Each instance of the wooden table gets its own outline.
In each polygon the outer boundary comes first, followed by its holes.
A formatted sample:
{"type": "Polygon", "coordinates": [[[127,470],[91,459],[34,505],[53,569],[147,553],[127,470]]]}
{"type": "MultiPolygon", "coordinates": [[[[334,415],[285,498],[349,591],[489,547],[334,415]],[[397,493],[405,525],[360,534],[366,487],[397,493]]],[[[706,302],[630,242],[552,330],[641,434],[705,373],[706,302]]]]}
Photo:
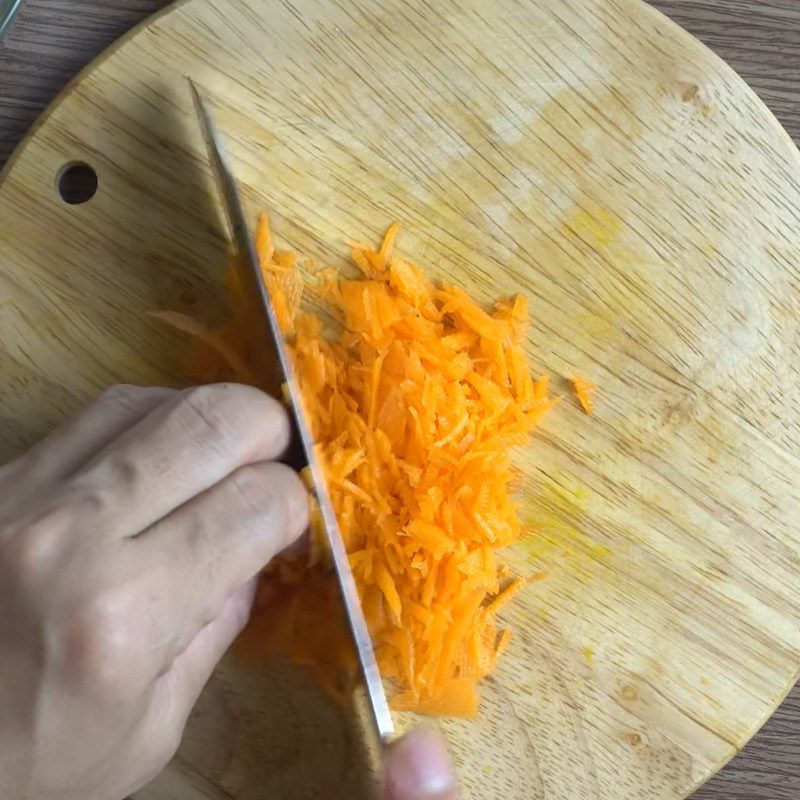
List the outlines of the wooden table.
{"type": "MultiPolygon", "coordinates": [[[[166,5],[165,0],[29,0],[0,50],[0,167],[42,108],[74,73],[109,43],[148,14],[166,5]]],[[[796,142],[800,143],[800,5],[794,0],[657,0],[654,4],[715,49],[743,75],[779,117],[796,142]]],[[[790,800],[800,796],[800,691],[798,687],[757,738],[726,770],[694,796],[698,800],[790,800]]]]}

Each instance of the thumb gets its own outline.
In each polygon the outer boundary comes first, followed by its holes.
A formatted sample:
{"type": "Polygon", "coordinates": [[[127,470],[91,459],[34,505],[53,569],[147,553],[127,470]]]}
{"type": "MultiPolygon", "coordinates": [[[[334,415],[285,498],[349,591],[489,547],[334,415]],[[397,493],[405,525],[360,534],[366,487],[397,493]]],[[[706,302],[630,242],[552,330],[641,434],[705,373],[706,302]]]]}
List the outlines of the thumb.
{"type": "Polygon", "coordinates": [[[388,749],[385,759],[385,787],[384,796],[385,800],[457,800],[458,794],[454,772],[445,746],[442,740],[432,732],[424,728],[420,728],[413,731],[388,749]]]}

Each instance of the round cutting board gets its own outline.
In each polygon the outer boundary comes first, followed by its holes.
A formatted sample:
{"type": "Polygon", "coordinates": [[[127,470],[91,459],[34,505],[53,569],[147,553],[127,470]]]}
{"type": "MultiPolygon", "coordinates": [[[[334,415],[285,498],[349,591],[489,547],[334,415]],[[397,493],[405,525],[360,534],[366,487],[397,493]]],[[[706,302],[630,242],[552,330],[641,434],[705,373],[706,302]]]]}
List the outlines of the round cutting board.
{"type": "MultiPolygon", "coordinates": [[[[551,571],[551,578],[528,589],[506,616],[517,635],[495,678],[486,682],[480,720],[441,722],[457,758],[467,798],[515,800],[676,800],[710,776],[745,743],[783,698],[800,665],[800,160],[787,135],[743,82],[703,46],[638,0],[374,0],[229,0],[187,0],[131,35],[76,80],[32,132],[3,173],[0,205],[0,459],[11,457],[112,382],[177,383],[183,341],[146,316],[150,310],[175,309],[211,319],[219,315],[225,235],[184,76],[191,75],[202,88],[226,134],[250,210],[271,209],[279,239],[323,265],[345,263],[345,238],[376,239],[394,219],[403,222],[402,252],[486,300],[521,290],[533,305],[530,356],[567,396],[522,456],[521,512],[532,533],[509,557],[518,572],[551,571]],[[87,163],[98,174],[98,191],[86,204],[66,205],[55,188],[63,168],[74,161],[87,163]],[[581,415],[562,382],[573,370],[599,383],[598,413],[581,415]]],[[[199,703],[176,761],[137,800],[364,798],[373,796],[358,729],[347,711],[328,704],[301,670],[247,668],[228,659],[199,703]]]]}

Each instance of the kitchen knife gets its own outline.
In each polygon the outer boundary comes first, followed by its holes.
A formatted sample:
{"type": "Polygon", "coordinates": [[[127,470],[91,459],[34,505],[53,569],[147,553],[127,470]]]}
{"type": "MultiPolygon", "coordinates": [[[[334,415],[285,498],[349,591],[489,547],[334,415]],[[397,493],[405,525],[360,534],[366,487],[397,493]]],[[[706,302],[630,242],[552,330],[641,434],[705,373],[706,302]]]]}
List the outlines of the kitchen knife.
{"type": "Polygon", "coordinates": [[[366,689],[371,713],[379,739],[387,744],[394,735],[393,723],[372,643],[345,547],[327,488],[323,470],[315,454],[313,438],[305,413],[288,346],[278,322],[247,225],[236,182],[229,166],[219,133],[194,83],[190,80],[191,90],[211,163],[219,186],[247,293],[253,300],[255,313],[264,320],[265,345],[274,351],[280,370],[285,398],[292,412],[303,456],[309,467],[335,569],[366,689]]]}

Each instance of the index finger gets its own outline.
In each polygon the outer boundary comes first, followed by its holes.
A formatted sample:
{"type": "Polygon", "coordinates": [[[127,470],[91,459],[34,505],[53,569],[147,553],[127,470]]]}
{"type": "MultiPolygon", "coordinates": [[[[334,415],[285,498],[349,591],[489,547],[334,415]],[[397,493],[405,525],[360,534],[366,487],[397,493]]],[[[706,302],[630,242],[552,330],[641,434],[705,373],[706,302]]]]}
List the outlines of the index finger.
{"type": "Polygon", "coordinates": [[[278,459],[289,445],[290,425],[287,412],[279,402],[257,389],[233,384],[219,384],[186,390],[163,404],[105,448],[74,477],[72,489],[85,492],[99,500],[95,507],[110,529],[118,536],[135,536],[190,500],[214,486],[241,467],[260,462],[278,459]]]}
{"type": "Polygon", "coordinates": [[[217,616],[227,600],[259,573],[274,557],[302,535],[308,523],[308,494],[299,476],[283,464],[265,463],[242,468],[208,491],[195,498],[132,541],[130,566],[137,573],[145,576],[150,596],[161,599],[164,611],[153,615],[152,649],[160,651],[162,663],[168,665],[193,641],[199,630],[217,616]]]}

